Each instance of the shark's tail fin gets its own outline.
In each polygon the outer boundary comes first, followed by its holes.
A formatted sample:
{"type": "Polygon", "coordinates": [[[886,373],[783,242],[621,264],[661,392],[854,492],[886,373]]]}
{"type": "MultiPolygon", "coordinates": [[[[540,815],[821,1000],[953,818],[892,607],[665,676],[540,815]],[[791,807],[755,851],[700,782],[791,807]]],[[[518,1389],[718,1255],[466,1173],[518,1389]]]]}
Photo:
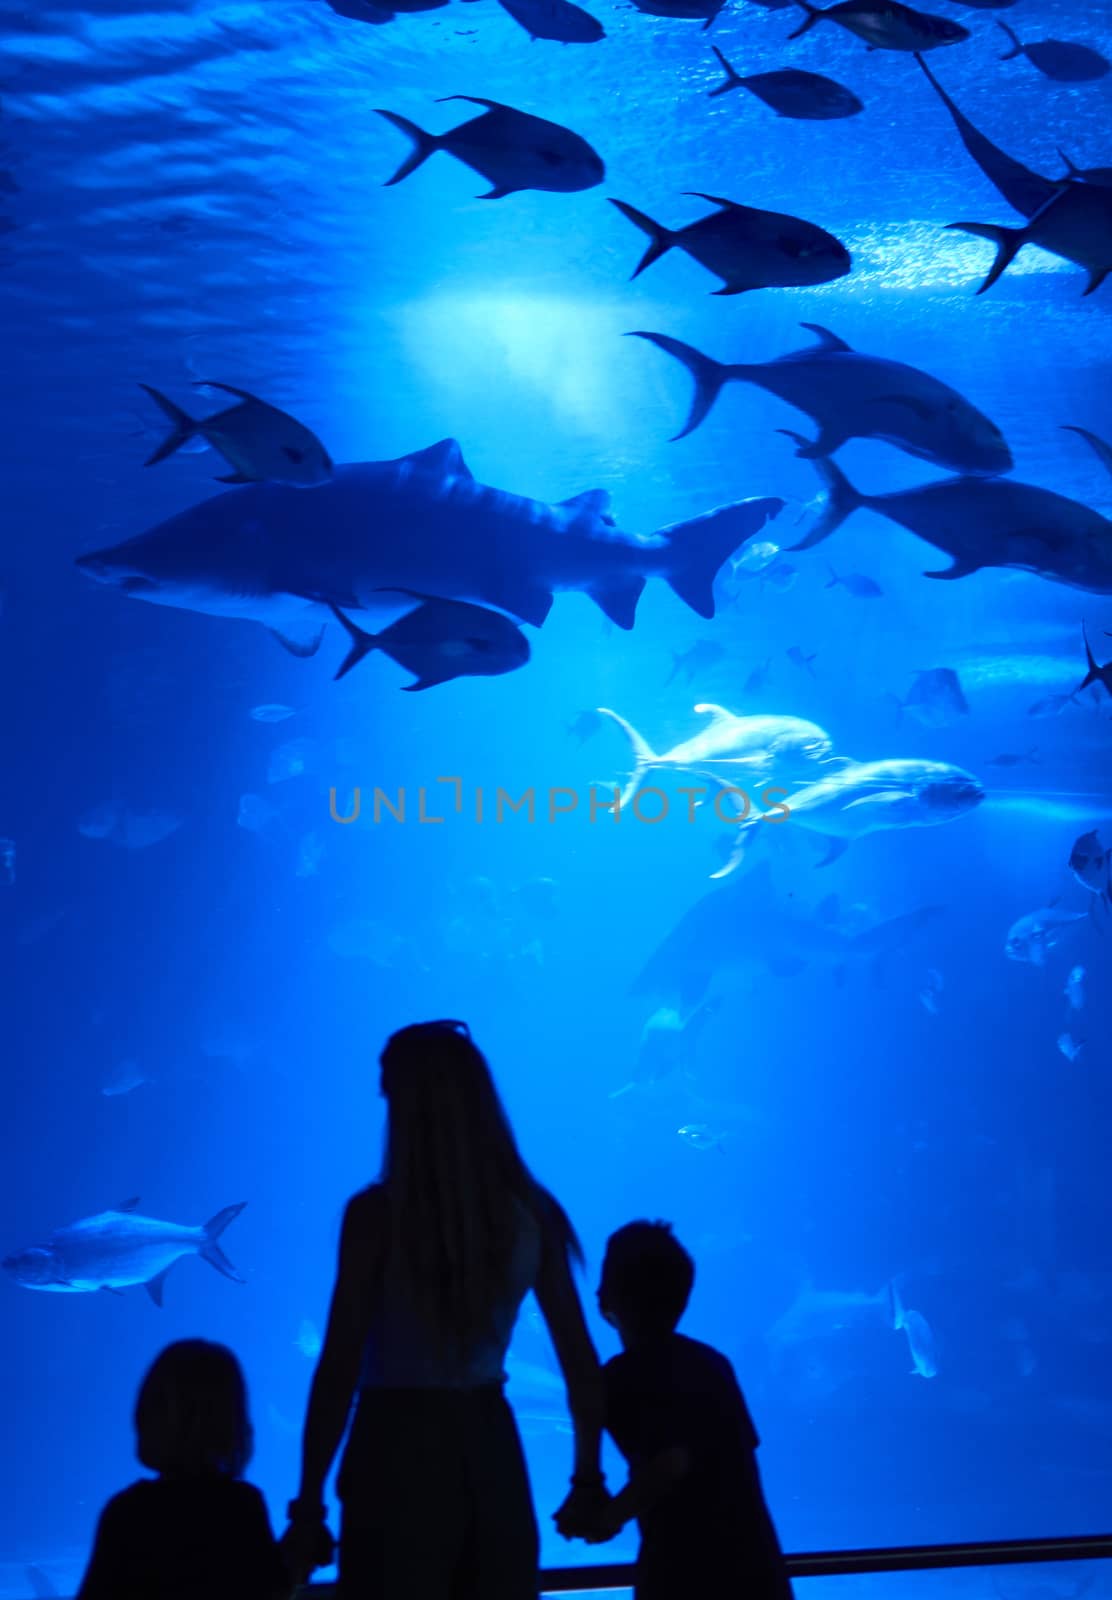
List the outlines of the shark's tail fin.
{"type": "Polygon", "coordinates": [[[659,765],[658,757],[644,739],[632,725],[617,713],[606,708],[598,707],[599,714],[613,720],[626,735],[631,745],[634,767],[630,780],[619,797],[619,807],[624,807],[631,802],[648,772],[659,765]]]}
{"type": "Polygon", "coordinates": [[[630,278],[635,278],[662,256],[674,243],[675,235],[635,208],[620,200],[612,199],[611,203],[629,220],[649,236],[651,242],[630,278]]]}
{"type": "Polygon", "coordinates": [[[172,455],[198,433],[200,424],[161,392],[147,384],[139,384],[141,388],[153,399],[172,424],[172,431],[143,465],[147,466],[157,464],[172,455]]]}
{"type": "Polygon", "coordinates": [[[709,619],[715,615],[713,587],[719,570],[731,555],[758,532],[783,509],[785,502],[777,497],[764,497],[746,500],[708,512],[697,518],[658,530],[660,536],[668,541],[668,549],[662,553],[663,574],[676,594],[700,616],[709,619]]]}
{"type": "Polygon", "coordinates": [[[1014,59],[1023,53],[1023,46],[1014,30],[1007,24],[997,19],[997,25],[1005,34],[1011,44],[1011,48],[998,59],[1005,61],[1014,59]]]}
{"type": "Polygon", "coordinates": [[[219,1245],[218,1240],[223,1233],[245,1208],[246,1201],[222,1209],[203,1226],[204,1241],[198,1253],[207,1262],[223,1275],[237,1283],[245,1282],[219,1245]]]}
{"type": "Polygon", "coordinates": [[[694,431],[709,413],[723,385],[733,377],[740,375],[739,369],[715,361],[688,344],[664,335],[637,331],[629,335],[647,340],[678,359],[689,371],[694,381],[695,390],[687,420],[680,432],[673,436],[673,440],[681,439],[694,431]]]}
{"type": "Polygon", "coordinates": [[[426,132],[408,118],[387,110],[375,108],[377,112],[414,142],[414,149],[384,186],[391,186],[401,181],[412,173],[440,147],[440,139],[426,132]]]}
{"type": "MultiPolygon", "coordinates": [[[[833,460],[828,457],[811,457],[813,464],[827,491],[827,501],[817,521],[802,541],[786,548],[793,550],[808,548],[828,538],[854,510],[867,503],[866,498],[856,490],[833,460]]],[[[780,429],[782,433],[796,442],[802,453],[808,442],[803,436],[789,430],[780,429]]]]}
{"type": "Polygon", "coordinates": [[[961,231],[989,240],[996,246],[997,254],[993,265],[984,281],[976,291],[978,295],[983,294],[996,283],[1028,238],[1025,230],[996,225],[971,222],[956,222],[945,226],[951,229],[961,231]]]}
{"type": "Polygon", "coordinates": [[[707,97],[716,97],[732,90],[743,86],[743,80],[732,65],[717,47],[712,46],[713,51],[726,74],[726,81],[709,91],[707,97]]]}
{"type": "Polygon", "coordinates": [[[808,15],[803,23],[788,36],[789,41],[802,36],[813,28],[817,22],[821,20],[823,13],[807,0],[795,0],[808,15]]]}

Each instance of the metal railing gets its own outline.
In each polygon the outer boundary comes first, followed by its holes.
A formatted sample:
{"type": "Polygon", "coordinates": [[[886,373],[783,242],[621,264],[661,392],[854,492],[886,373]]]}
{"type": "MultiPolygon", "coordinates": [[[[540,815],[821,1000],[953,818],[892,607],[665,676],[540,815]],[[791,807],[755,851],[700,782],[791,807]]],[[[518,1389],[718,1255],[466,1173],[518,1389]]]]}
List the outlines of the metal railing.
{"type": "MultiPolygon", "coordinates": [[[[1112,1558],[1112,1534],[1088,1536],[796,1553],[785,1557],[792,1579],[827,1576],[1105,1559],[1112,1558]]],[[[633,1567],[623,1564],[548,1569],[541,1574],[540,1596],[630,1590],[633,1582],[633,1567]]],[[[335,1600],[339,1591],[331,1584],[310,1586],[301,1592],[305,1600],[335,1600]]]]}

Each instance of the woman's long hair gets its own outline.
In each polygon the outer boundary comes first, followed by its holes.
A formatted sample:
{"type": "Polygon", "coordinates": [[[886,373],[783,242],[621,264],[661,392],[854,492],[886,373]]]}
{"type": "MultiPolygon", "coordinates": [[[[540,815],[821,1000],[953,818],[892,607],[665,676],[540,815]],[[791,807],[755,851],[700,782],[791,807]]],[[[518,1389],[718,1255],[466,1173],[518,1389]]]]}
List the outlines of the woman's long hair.
{"type": "Polygon", "coordinates": [[[537,1183],[524,1163],[486,1061],[463,1022],[443,1021],[411,1025],[390,1036],[380,1057],[388,1117],[382,1178],[388,1219],[389,1267],[441,1354],[459,1358],[491,1333],[493,1315],[508,1287],[514,1251],[520,1237],[523,1208],[580,1263],[583,1255],[571,1222],[553,1197],[537,1183]]]}

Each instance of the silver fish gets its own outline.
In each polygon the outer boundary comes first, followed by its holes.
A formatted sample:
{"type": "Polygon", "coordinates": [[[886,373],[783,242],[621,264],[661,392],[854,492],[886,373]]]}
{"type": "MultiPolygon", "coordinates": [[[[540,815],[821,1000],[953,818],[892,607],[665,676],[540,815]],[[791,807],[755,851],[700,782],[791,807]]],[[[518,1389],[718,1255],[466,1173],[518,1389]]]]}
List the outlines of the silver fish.
{"type": "Polygon", "coordinates": [[[237,396],[240,403],[205,419],[195,419],[149,384],[140,385],[173,423],[172,432],[144,464],[150,466],[161,462],[199,436],[220,453],[235,470],[217,481],[229,483],[275,482],[310,488],[329,479],[334,466],[322,444],[308,428],[286,413],[242,389],[221,383],[197,380],[194,386],[219,390],[237,396]]]}
{"type": "Polygon", "coordinates": [[[1009,929],[1005,945],[1005,953],[1010,960],[1045,967],[1049,951],[1061,942],[1071,927],[1087,919],[1085,912],[1070,912],[1051,907],[1044,907],[1017,920],[1009,929]]]}
{"type": "Polygon", "coordinates": [[[559,124],[520,111],[493,100],[467,95],[444,96],[444,101],[461,100],[484,107],[482,114],[440,136],[430,135],[406,117],[377,107],[377,113],[411,138],[415,149],[386,183],[388,187],[406,178],[438,150],[443,150],[465,163],[494,185],[482,198],[501,198],[518,191],[530,189],[551,192],[577,192],[597,186],[606,177],[603,161],[585,140],[559,124]]]}

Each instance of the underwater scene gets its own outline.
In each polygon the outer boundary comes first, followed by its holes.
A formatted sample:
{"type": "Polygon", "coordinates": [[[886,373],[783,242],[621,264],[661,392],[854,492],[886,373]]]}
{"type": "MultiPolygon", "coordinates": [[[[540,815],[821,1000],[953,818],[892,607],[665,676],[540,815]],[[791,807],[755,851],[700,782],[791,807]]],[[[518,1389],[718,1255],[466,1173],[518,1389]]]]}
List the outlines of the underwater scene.
{"type": "MultiPolygon", "coordinates": [[[[618,1348],[593,1303],[605,1237],[633,1217],[667,1218],[698,1264],[686,1329],[733,1360],[758,1425],[767,1498],[788,1551],[1100,1532],[1112,1497],[1112,1299],[1106,1136],[1112,1111],[1112,319],[1112,10],[1061,0],[441,0],[5,0],[0,10],[0,270],[5,338],[0,885],[7,1097],[0,1144],[0,1385],[4,1422],[0,1595],[74,1593],[102,1503],[138,1475],[130,1417],[140,1376],[165,1343],[195,1334],[230,1344],[245,1364],[257,1440],[249,1473],[282,1528],[346,1198],[378,1173],[383,1117],[376,1056],[390,1030],[421,1018],[465,1017],[490,1060],[528,1162],[562,1199],[585,1242],[584,1299],[601,1355],[618,1348]]],[[[573,1443],[557,1363],[530,1300],[507,1366],[550,1566],[633,1558],[633,1531],[601,1551],[555,1535],[573,1443]]],[[[1075,1595],[1070,1576],[1016,1569],[1004,1600],[1075,1595]]]]}

